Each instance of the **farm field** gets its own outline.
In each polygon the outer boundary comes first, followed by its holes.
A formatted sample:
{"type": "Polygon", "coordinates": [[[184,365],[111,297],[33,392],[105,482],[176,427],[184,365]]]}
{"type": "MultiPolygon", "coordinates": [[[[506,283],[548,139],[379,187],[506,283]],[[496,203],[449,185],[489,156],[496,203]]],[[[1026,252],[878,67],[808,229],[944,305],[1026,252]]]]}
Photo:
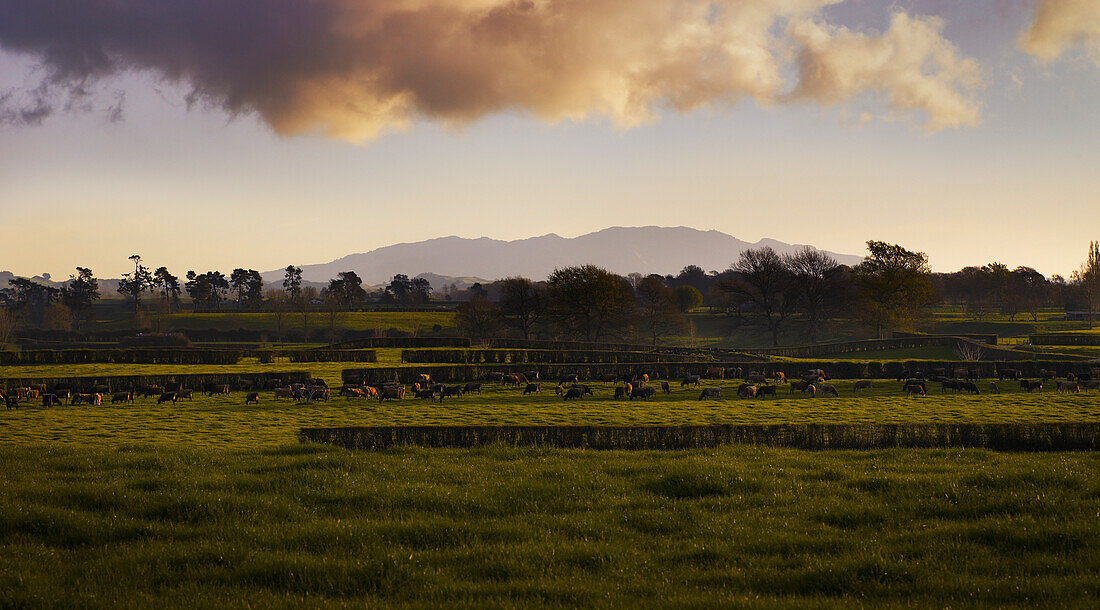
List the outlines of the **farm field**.
{"type": "Polygon", "coordinates": [[[1094,606],[1100,593],[1100,532],[1095,523],[1100,500],[1100,458],[1090,453],[1017,454],[970,450],[815,452],[738,447],[665,453],[489,448],[470,450],[398,449],[374,453],[292,444],[221,450],[133,443],[115,446],[17,443],[0,448],[0,561],[0,605],[11,607],[73,604],[184,607],[335,604],[441,606],[632,606],[641,598],[653,605],[847,607],[856,606],[1094,606]]]}
{"type": "Polygon", "coordinates": [[[673,393],[646,400],[613,400],[613,384],[591,383],[595,396],[568,402],[554,395],[552,383],[545,385],[542,393],[524,397],[519,389],[486,383],[483,393],[448,399],[444,402],[409,399],[383,402],[333,396],[328,402],[298,403],[285,399],[274,401],[272,392],[260,392],[261,404],[243,406],[244,394],[197,398],[158,406],[153,398],[138,398],[133,406],[66,406],[47,409],[29,406],[4,413],[0,420],[0,436],[23,443],[119,445],[138,442],[225,448],[241,448],[293,442],[300,427],[369,425],[566,424],[603,425],[677,424],[978,422],[983,423],[1046,422],[1100,422],[1100,392],[1062,395],[1050,390],[1029,394],[1009,382],[999,383],[1003,393],[972,395],[940,392],[937,384],[929,384],[929,396],[913,398],[904,397],[897,382],[876,380],[871,395],[854,395],[851,380],[835,381],[840,398],[807,398],[780,385],[778,398],[736,399],[737,381],[706,381],[706,385],[722,388],[722,400],[698,400],[700,390],[673,385],[673,393]]]}

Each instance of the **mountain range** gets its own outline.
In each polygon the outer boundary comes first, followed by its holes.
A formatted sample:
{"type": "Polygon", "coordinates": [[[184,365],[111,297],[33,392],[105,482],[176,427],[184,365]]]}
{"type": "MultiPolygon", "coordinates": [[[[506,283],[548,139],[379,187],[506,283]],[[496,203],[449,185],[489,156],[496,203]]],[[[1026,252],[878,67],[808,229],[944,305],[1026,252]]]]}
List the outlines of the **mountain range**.
{"type": "MultiPolygon", "coordinates": [[[[470,239],[453,236],[381,247],[368,252],[348,255],[328,263],[301,266],[304,281],[324,282],[343,271],[355,271],[366,284],[385,284],[396,274],[445,276],[461,287],[475,281],[491,280],[518,275],[538,280],[545,279],[555,268],[590,263],[620,274],[639,273],[676,274],[685,266],[696,265],[707,271],[727,269],[745,249],[769,246],[781,254],[791,253],[806,246],[765,239],[751,243],[715,230],[703,231],[686,227],[647,227],[613,227],[572,238],[566,238],[553,234],[511,241],[496,240],[485,237],[470,239]]],[[[857,265],[863,257],[827,252],[841,264],[857,265]]],[[[285,271],[280,269],[262,273],[266,282],[280,282],[285,271]]]]}

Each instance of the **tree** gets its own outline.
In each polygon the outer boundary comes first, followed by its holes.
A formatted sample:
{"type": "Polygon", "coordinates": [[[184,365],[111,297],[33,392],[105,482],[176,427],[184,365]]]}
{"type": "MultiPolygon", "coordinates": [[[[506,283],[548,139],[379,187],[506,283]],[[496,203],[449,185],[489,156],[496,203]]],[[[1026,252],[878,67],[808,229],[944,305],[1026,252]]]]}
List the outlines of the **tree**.
{"type": "Polygon", "coordinates": [[[505,315],[510,316],[525,340],[530,339],[534,326],[543,313],[545,303],[544,292],[529,279],[521,277],[510,277],[502,281],[501,288],[501,296],[500,307],[505,315]]]}
{"type": "Polygon", "coordinates": [[[70,311],[76,328],[79,331],[80,322],[93,319],[93,303],[100,298],[98,282],[89,268],[77,267],[75,276],[71,274],[69,284],[61,289],[61,300],[70,311]]]}
{"type": "Polygon", "coordinates": [[[288,296],[291,303],[297,303],[301,300],[302,282],[302,271],[300,267],[289,265],[285,270],[284,279],[282,284],[284,290],[288,296]]]}
{"type": "Polygon", "coordinates": [[[59,301],[53,301],[46,309],[43,316],[43,327],[48,330],[61,331],[67,331],[72,329],[73,321],[73,314],[69,307],[59,301]]]}
{"type": "Polygon", "coordinates": [[[340,272],[337,278],[331,280],[326,292],[334,295],[338,302],[344,309],[349,311],[359,306],[366,299],[366,292],[362,287],[362,281],[354,271],[340,272]]]}
{"type": "Polygon", "coordinates": [[[816,343],[821,322],[837,309],[847,293],[847,274],[834,258],[810,247],[806,247],[786,257],[786,263],[793,276],[794,283],[793,287],[797,301],[796,305],[806,316],[808,334],[811,343],[816,343]]]}
{"type": "Polygon", "coordinates": [[[687,313],[701,306],[703,302],[703,297],[701,292],[693,286],[689,285],[682,285],[675,288],[673,297],[676,305],[680,313],[687,313]]]}
{"type": "Polygon", "coordinates": [[[10,342],[16,327],[16,318],[12,311],[6,307],[0,307],[0,350],[5,349],[8,343],[10,342]]]}
{"type": "Polygon", "coordinates": [[[638,314],[643,326],[653,345],[656,345],[659,337],[673,329],[684,326],[684,319],[681,309],[677,306],[678,292],[682,287],[694,292],[696,296],[700,293],[692,286],[679,286],[675,292],[667,287],[659,275],[650,275],[640,280],[636,288],[638,300],[638,314]]]}
{"type": "Polygon", "coordinates": [[[1089,329],[1093,328],[1095,312],[1100,308],[1100,242],[1092,241],[1089,245],[1089,251],[1086,259],[1081,265],[1080,269],[1073,273],[1073,280],[1080,288],[1088,314],[1089,329]]]}
{"type": "Polygon", "coordinates": [[[933,296],[927,254],[907,250],[898,245],[875,241],[867,241],[869,256],[855,268],[854,277],[861,303],[860,311],[866,322],[874,328],[880,338],[887,328],[902,324],[916,317],[927,307],[933,296]]]}
{"type": "Polygon", "coordinates": [[[140,300],[143,293],[151,288],[153,280],[152,275],[149,270],[145,266],[141,264],[141,256],[136,254],[129,257],[129,260],[134,261],[135,269],[133,273],[124,274],[118,285],[118,292],[124,295],[131,300],[136,315],[140,306],[140,300]]]}
{"type": "Polygon", "coordinates": [[[329,319],[329,327],[330,345],[336,343],[336,328],[338,315],[344,306],[344,298],[340,289],[324,289],[321,293],[321,298],[329,319]]]}
{"type": "Polygon", "coordinates": [[[308,341],[309,331],[309,311],[313,302],[318,296],[318,289],[313,286],[306,286],[301,289],[299,304],[303,319],[303,327],[304,339],[308,341]]]}
{"type": "Polygon", "coordinates": [[[503,319],[501,309],[483,296],[475,295],[457,308],[455,318],[455,326],[462,335],[468,337],[471,341],[480,343],[488,339],[499,335],[503,329],[503,319]]]}
{"type": "Polygon", "coordinates": [[[394,302],[402,304],[408,303],[412,289],[412,284],[407,275],[403,274],[396,274],[385,288],[385,292],[388,299],[394,302]]]}
{"type": "Polygon", "coordinates": [[[1021,266],[1012,271],[1008,276],[1001,310],[1003,314],[1008,315],[1011,321],[1015,321],[1015,317],[1020,313],[1025,312],[1031,315],[1033,321],[1038,322],[1038,313],[1046,301],[1049,295],[1049,282],[1041,273],[1029,267],[1021,266]]]}
{"type": "Polygon", "coordinates": [[[178,277],[170,273],[167,268],[162,266],[155,271],[153,275],[153,286],[161,291],[168,314],[178,310],[179,300],[179,296],[181,292],[181,286],[178,277]]]}
{"type": "Polygon", "coordinates": [[[209,271],[203,274],[197,274],[193,271],[188,271],[186,276],[188,280],[185,285],[186,290],[193,300],[197,311],[218,311],[226,293],[230,287],[229,281],[223,274],[217,271],[209,271]]]}
{"type": "Polygon", "coordinates": [[[43,285],[25,278],[14,278],[8,281],[10,287],[4,291],[4,298],[13,314],[21,314],[25,320],[35,324],[41,323],[48,307],[60,298],[60,290],[49,286],[43,285]]]}
{"type": "Polygon", "coordinates": [[[241,310],[244,299],[245,292],[247,288],[248,274],[247,270],[240,268],[236,268],[231,273],[229,279],[229,284],[232,290],[236,292],[236,298],[237,310],[241,310]]]}
{"type": "Polygon", "coordinates": [[[562,322],[564,328],[589,341],[597,340],[617,324],[634,305],[634,296],[629,284],[625,279],[611,272],[592,265],[585,265],[554,270],[547,279],[547,298],[552,308],[562,322]]]}
{"type": "Polygon", "coordinates": [[[264,288],[264,282],[262,276],[258,271],[249,269],[245,281],[244,303],[245,309],[257,311],[263,308],[264,288]]]}
{"type": "Polygon", "coordinates": [[[415,302],[420,304],[427,303],[430,299],[432,288],[429,281],[425,278],[415,278],[410,281],[411,291],[415,302]]]}
{"type": "Polygon", "coordinates": [[[283,336],[283,318],[292,305],[286,292],[278,289],[271,289],[267,291],[267,304],[269,309],[273,315],[276,325],[276,332],[277,338],[281,343],[283,336]]]}
{"type": "Polygon", "coordinates": [[[772,248],[766,246],[759,249],[749,249],[742,252],[738,261],[729,267],[735,274],[736,279],[728,285],[728,290],[743,302],[749,303],[754,314],[762,319],[772,335],[773,346],[778,346],[780,333],[785,322],[793,310],[797,297],[794,291],[794,277],[783,258],[778,255],[772,248]]]}

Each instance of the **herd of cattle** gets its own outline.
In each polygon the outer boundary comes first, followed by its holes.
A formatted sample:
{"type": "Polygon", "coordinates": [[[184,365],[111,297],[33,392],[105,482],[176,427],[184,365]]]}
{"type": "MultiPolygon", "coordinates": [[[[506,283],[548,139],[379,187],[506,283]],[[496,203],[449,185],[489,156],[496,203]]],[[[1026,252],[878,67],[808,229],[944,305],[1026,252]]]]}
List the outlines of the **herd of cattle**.
{"type": "MultiPolygon", "coordinates": [[[[337,395],[352,399],[401,400],[408,394],[418,399],[442,401],[447,398],[480,393],[484,382],[522,389],[522,395],[539,394],[544,390],[537,370],[521,373],[489,372],[483,381],[452,385],[434,382],[429,374],[420,374],[416,381],[408,385],[398,382],[368,384],[360,380],[344,383],[337,395]]],[[[61,406],[66,399],[72,404],[134,403],[136,398],[156,398],[157,404],[193,398],[195,390],[182,387],[178,382],[162,385],[148,385],[119,392],[105,385],[95,385],[88,391],[78,391],[65,387],[47,388],[46,384],[15,388],[8,392],[0,391],[0,397],[8,408],[17,408],[22,401],[40,401],[43,406],[61,406]]],[[[728,379],[744,380],[735,390],[739,399],[776,397],[782,384],[788,384],[790,394],[800,392],[807,397],[828,396],[839,397],[839,392],[822,369],[808,369],[797,379],[789,379],[784,372],[776,371],[770,374],[754,370],[745,375],[741,368],[712,367],[699,374],[686,375],[680,382],[680,388],[700,388],[703,380],[728,379]]],[[[953,370],[933,369],[930,375],[915,373],[898,376],[902,392],[910,397],[927,395],[930,383],[940,383],[940,393],[948,392],[980,394],[981,370],[960,367],[953,370]]],[[[1089,374],[1077,376],[1071,373],[1059,380],[1054,371],[1041,370],[1038,380],[1025,379],[1019,370],[1007,368],[998,371],[986,387],[990,393],[1000,393],[997,381],[1018,381],[1021,389],[1030,392],[1042,391],[1046,385],[1053,385],[1058,393],[1075,393],[1100,388],[1100,369],[1092,369],[1089,374]]],[[[615,383],[613,399],[650,399],[659,392],[670,395],[673,389],[668,381],[653,379],[646,371],[622,375],[601,375],[595,381],[615,383]]],[[[323,379],[312,379],[307,382],[283,385],[279,380],[269,380],[264,389],[272,390],[274,400],[284,399],[308,402],[329,400],[330,391],[323,379]]],[[[573,374],[558,379],[553,392],[563,400],[576,400],[595,395],[592,388],[573,374]]],[[[230,384],[211,384],[203,385],[201,392],[207,396],[230,395],[230,384]]],[[[248,381],[243,381],[235,389],[247,392],[244,404],[259,403],[259,394],[248,381]]],[[[698,400],[722,398],[722,387],[710,386],[701,388],[698,400]]],[[[854,381],[853,394],[872,393],[874,383],[867,378],[854,381]]]]}

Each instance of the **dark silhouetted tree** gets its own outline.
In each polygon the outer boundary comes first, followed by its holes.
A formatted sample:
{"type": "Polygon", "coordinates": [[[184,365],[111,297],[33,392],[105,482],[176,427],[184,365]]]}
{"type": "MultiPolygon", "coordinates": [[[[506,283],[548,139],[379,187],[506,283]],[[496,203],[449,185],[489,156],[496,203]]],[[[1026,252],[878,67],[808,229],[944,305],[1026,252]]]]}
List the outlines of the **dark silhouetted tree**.
{"type": "Polygon", "coordinates": [[[93,303],[100,298],[98,282],[89,268],[77,267],[75,275],[70,276],[70,281],[61,290],[61,300],[69,309],[72,315],[75,330],[79,331],[81,322],[92,320],[94,316],[93,303]]]}
{"type": "Polygon", "coordinates": [[[589,341],[598,340],[621,323],[623,317],[634,307],[634,295],[628,281],[610,271],[592,265],[558,268],[547,278],[547,297],[552,309],[566,330],[589,341]]]}
{"type": "Polygon", "coordinates": [[[148,268],[141,264],[141,259],[140,255],[133,255],[128,258],[135,263],[135,269],[133,273],[124,274],[118,285],[118,292],[123,295],[131,301],[135,315],[140,307],[141,295],[152,287],[153,278],[148,268]]]}
{"type": "Polygon", "coordinates": [[[529,279],[521,277],[511,277],[504,280],[501,285],[501,295],[500,308],[513,322],[525,340],[530,339],[536,323],[543,314],[545,304],[544,291],[529,279]]]}
{"type": "MultiPolygon", "coordinates": [[[[638,310],[637,314],[646,333],[649,337],[653,345],[657,344],[659,338],[675,329],[685,327],[685,321],[681,311],[678,306],[677,299],[679,295],[665,285],[663,279],[657,275],[651,275],[639,280],[635,290],[638,302],[638,310]]],[[[698,290],[690,286],[680,286],[676,290],[684,289],[691,290],[698,296],[698,290]]]]}
{"type": "Polygon", "coordinates": [[[458,331],[464,336],[470,338],[472,342],[482,343],[487,340],[498,336],[503,332],[504,326],[502,313],[499,307],[484,297],[475,295],[457,308],[455,318],[455,325],[458,331]]]}
{"type": "Polygon", "coordinates": [[[907,250],[898,245],[875,241],[867,241],[869,256],[854,269],[853,278],[858,289],[861,315],[881,338],[887,329],[905,324],[916,318],[925,311],[934,296],[926,254],[907,250]]]}

